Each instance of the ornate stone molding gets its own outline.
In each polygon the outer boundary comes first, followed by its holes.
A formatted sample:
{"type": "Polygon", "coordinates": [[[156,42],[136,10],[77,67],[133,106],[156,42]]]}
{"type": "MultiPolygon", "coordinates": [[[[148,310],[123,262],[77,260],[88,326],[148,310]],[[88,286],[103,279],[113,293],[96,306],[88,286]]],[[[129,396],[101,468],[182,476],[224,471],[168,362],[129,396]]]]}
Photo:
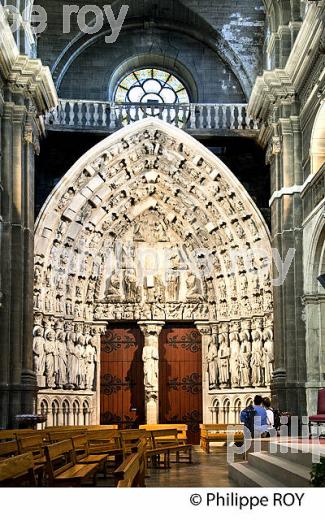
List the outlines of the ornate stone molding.
{"type": "Polygon", "coordinates": [[[13,89],[17,89],[33,100],[39,114],[43,114],[58,104],[56,91],[49,68],[43,66],[40,60],[28,58],[19,54],[16,44],[7,21],[5,11],[0,3],[0,32],[1,36],[0,43],[0,69],[3,75],[3,79],[7,81],[13,89]]]}

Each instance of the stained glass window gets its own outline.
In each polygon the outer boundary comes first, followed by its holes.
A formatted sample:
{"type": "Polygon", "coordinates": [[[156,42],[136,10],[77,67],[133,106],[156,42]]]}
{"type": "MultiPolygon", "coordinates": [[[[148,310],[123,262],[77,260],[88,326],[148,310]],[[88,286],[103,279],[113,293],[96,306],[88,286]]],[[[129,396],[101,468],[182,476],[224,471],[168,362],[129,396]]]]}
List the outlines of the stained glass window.
{"type": "Polygon", "coordinates": [[[177,123],[181,126],[184,122],[184,118],[188,118],[188,110],[182,110],[169,107],[159,107],[160,104],[171,105],[190,104],[189,95],[184,85],[171,73],[161,70],[153,68],[147,68],[135,71],[130,74],[121,81],[116,91],[115,98],[115,102],[119,104],[129,104],[136,105],[136,108],[127,109],[123,109],[124,123],[129,122],[128,119],[134,121],[141,118],[145,115],[155,116],[167,121],[174,122],[177,116],[177,123]]]}

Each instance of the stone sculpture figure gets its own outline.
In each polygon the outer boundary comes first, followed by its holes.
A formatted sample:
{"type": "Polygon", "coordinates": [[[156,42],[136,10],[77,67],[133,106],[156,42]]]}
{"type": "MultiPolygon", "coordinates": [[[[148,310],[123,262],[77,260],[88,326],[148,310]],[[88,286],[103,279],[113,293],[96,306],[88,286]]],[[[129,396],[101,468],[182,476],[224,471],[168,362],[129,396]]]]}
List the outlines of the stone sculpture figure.
{"type": "Polygon", "coordinates": [[[75,350],[78,364],[77,365],[77,387],[82,390],[85,389],[86,377],[86,373],[85,350],[85,338],[83,334],[78,330],[76,337],[75,350]]]}
{"type": "Polygon", "coordinates": [[[66,340],[67,358],[67,383],[70,390],[77,386],[77,379],[78,361],[76,356],[75,347],[75,335],[69,322],[65,326],[66,333],[65,342],[66,340]]]}
{"type": "Polygon", "coordinates": [[[171,271],[166,274],[166,282],[167,286],[166,291],[166,298],[168,302],[177,302],[179,298],[180,280],[180,276],[178,272],[176,271],[171,271]]]}
{"type": "Polygon", "coordinates": [[[240,350],[239,362],[240,368],[240,387],[247,387],[251,385],[250,376],[250,365],[251,347],[250,334],[248,330],[240,332],[240,343],[241,341],[240,350]]]}
{"type": "Polygon", "coordinates": [[[85,387],[87,389],[92,390],[94,386],[95,370],[97,359],[97,352],[96,348],[93,344],[91,339],[86,346],[85,351],[86,372],[86,376],[85,387]]]}
{"type": "Polygon", "coordinates": [[[186,290],[187,288],[186,297],[187,301],[196,303],[194,302],[202,301],[202,294],[201,285],[200,281],[196,275],[190,272],[187,277],[186,282],[186,290]]]}
{"type": "Polygon", "coordinates": [[[270,386],[272,379],[273,374],[274,354],[274,350],[273,329],[268,327],[264,332],[264,343],[263,358],[263,362],[265,374],[265,384],[270,386]]]}
{"type": "Polygon", "coordinates": [[[126,301],[134,303],[136,302],[138,298],[138,294],[137,279],[136,274],[134,270],[127,270],[124,274],[125,293],[125,297],[126,301]]]}
{"type": "Polygon", "coordinates": [[[114,271],[111,276],[107,282],[105,296],[109,299],[116,299],[119,301],[121,298],[121,283],[120,276],[118,272],[114,271]]]}
{"type": "Polygon", "coordinates": [[[34,368],[36,374],[39,388],[45,387],[45,378],[44,380],[46,357],[45,350],[45,346],[44,331],[43,327],[38,326],[34,328],[33,335],[34,336],[33,341],[34,368]]]}
{"type": "Polygon", "coordinates": [[[230,354],[230,350],[228,344],[228,339],[227,335],[223,333],[224,334],[219,334],[219,345],[218,354],[219,374],[219,378],[220,388],[225,388],[228,386],[230,369],[229,362],[230,354]]]}
{"type": "Polygon", "coordinates": [[[240,365],[239,361],[240,353],[240,346],[239,337],[238,333],[231,333],[229,337],[230,343],[230,366],[231,384],[233,389],[239,387],[240,381],[240,365]]]}
{"type": "Polygon", "coordinates": [[[207,361],[208,365],[209,383],[209,387],[211,390],[217,388],[218,384],[218,356],[217,339],[217,335],[212,335],[209,342],[208,349],[207,361]]]}
{"type": "Polygon", "coordinates": [[[62,388],[66,385],[67,381],[67,353],[65,339],[65,334],[63,330],[59,330],[57,333],[56,344],[56,349],[55,356],[56,360],[55,364],[56,370],[55,369],[56,375],[56,385],[58,388],[62,388]]]}
{"type": "Polygon", "coordinates": [[[44,347],[46,359],[45,360],[45,366],[46,384],[47,388],[55,388],[55,355],[56,351],[55,338],[55,332],[51,329],[47,329],[45,333],[45,347],[44,347]]]}
{"type": "Polygon", "coordinates": [[[149,333],[146,339],[146,342],[143,351],[143,355],[142,357],[144,365],[144,383],[147,391],[150,390],[158,391],[158,365],[159,357],[157,347],[157,343],[155,335],[152,335],[149,333]]]}
{"type": "Polygon", "coordinates": [[[262,360],[263,350],[262,331],[259,329],[255,329],[252,334],[252,341],[253,339],[252,346],[251,366],[252,372],[252,387],[258,387],[263,384],[262,371],[262,360]]]}

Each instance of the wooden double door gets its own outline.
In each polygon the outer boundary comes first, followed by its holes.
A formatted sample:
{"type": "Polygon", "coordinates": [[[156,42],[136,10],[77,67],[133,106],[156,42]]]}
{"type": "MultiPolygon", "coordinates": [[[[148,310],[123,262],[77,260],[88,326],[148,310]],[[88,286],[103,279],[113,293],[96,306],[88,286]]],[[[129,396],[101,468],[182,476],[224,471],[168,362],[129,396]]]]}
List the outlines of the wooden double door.
{"type": "MultiPolygon", "coordinates": [[[[159,338],[159,420],[160,424],[188,424],[188,440],[194,444],[199,444],[199,426],[202,421],[202,345],[201,336],[193,324],[169,323],[163,329],[159,338]]],[[[118,424],[122,428],[135,428],[146,422],[145,411],[144,376],[142,357],[144,338],[137,324],[114,324],[102,338],[101,351],[101,424],[118,424]]]]}

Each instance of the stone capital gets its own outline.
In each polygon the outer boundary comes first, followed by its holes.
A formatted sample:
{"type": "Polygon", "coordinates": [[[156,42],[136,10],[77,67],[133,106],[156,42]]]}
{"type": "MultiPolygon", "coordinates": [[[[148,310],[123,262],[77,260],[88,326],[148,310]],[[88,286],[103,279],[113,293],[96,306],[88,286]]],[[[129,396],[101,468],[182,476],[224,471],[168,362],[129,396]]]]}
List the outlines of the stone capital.
{"type": "Polygon", "coordinates": [[[154,335],[159,337],[161,331],[165,324],[165,322],[157,321],[152,321],[142,322],[142,321],[137,323],[145,337],[152,336],[154,335]]]}
{"type": "Polygon", "coordinates": [[[195,322],[195,325],[198,330],[201,334],[203,336],[209,336],[212,334],[212,330],[211,326],[217,324],[213,323],[202,321],[199,322],[195,322]]]}

